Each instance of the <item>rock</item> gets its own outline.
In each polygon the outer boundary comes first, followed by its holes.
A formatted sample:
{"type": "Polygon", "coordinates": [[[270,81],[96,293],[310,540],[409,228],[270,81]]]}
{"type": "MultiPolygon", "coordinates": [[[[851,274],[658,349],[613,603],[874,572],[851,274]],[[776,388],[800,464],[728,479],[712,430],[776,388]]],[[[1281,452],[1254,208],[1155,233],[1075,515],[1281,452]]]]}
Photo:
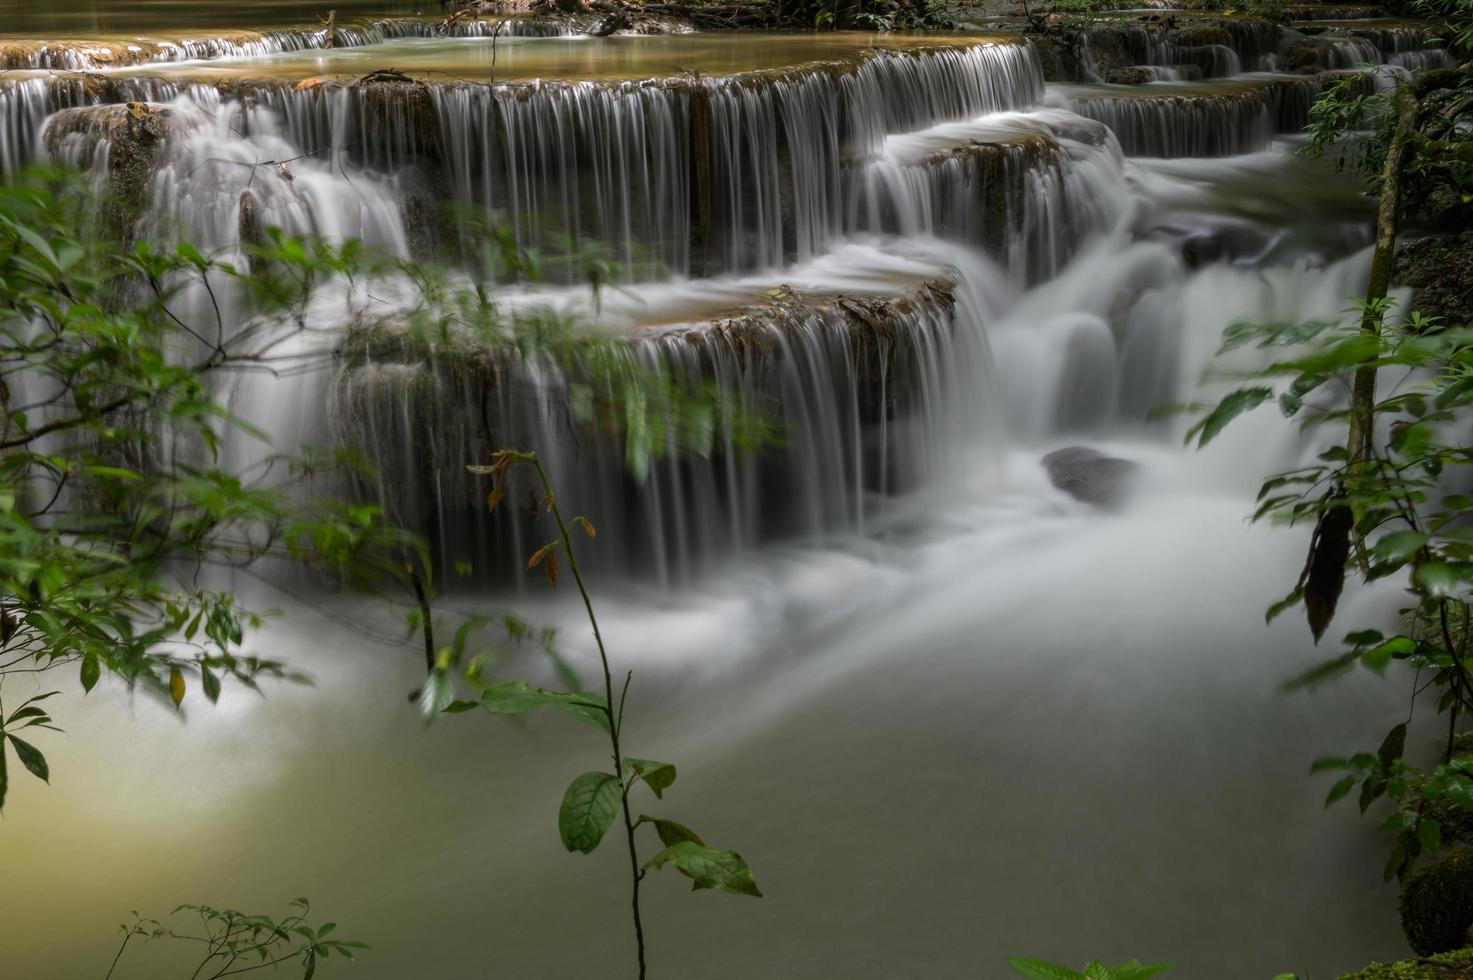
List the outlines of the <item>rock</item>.
{"type": "Polygon", "coordinates": [[[1077,81],[1073,67],[1075,59],[1063,37],[1055,33],[1037,33],[1029,35],[1029,40],[1039,60],[1043,75],[1046,81],[1058,82],[1077,81]]]}
{"type": "Polygon", "coordinates": [[[602,16],[587,29],[586,34],[595,37],[606,37],[628,26],[629,20],[628,15],[623,11],[615,11],[602,16]]]}
{"type": "Polygon", "coordinates": [[[1041,461],[1053,485],[1079,500],[1100,507],[1114,507],[1123,502],[1138,471],[1138,464],[1128,460],[1109,456],[1087,447],[1069,447],[1046,454],[1041,461]]]}
{"type": "Polygon", "coordinates": [[[1279,229],[1248,222],[1225,222],[1215,227],[1198,228],[1187,234],[1180,242],[1180,251],[1184,263],[1188,268],[1195,269],[1218,262],[1235,262],[1260,259],[1269,253],[1280,236],[1279,229]]]}
{"type": "Polygon", "coordinates": [[[51,117],[44,132],[45,145],[52,158],[86,168],[105,161],[109,181],[103,216],[111,232],[128,241],[146,203],[155,173],[162,158],[165,147],[174,132],[175,120],[167,106],[134,101],[121,104],[76,107],[61,110],[51,117]]]}
{"type": "Polygon", "coordinates": [[[1399,903],[1403,932],[1413,950],[1423,956],[1453,951],[1469,944],[1469,927],[1473,925],[1473,847],[1461,847],[1435,862],[1412,873],[1405,881],[1399,903]]]}
{"type": "Polygon", "coordinates": [[[1113,69],[1106,72],[1105,81],[1110,84],[1131,85],[1145,84],[1155,80],[1155,74],[1148,68],[1136,66],[1113,69]]]}
{"type": "Polygon", "coordinates": [[[1395,963],[1386,964],[1374,963],[1361,971],[1341,977],[1340,980],[1473,980],[1473,948],[1427,958],[1410,959],[1395,963]]]}
{"type": "Polygon", "coordinates": [[[1325,66],[1321,45],[1310,39],[1304,38],[1295,41],[1284,48],[1279,57],[1279,70],[1288,73],[1309,74],[1324,70],[1325,66]]]}
{"type": "Polygon", "coordinates": [[[1460,327],[1473,323],[1473,231],[1465,231],[1456,235],[1435,235],[1403,241],[1398,249],[1395,277],[1397,282],[1413,289],[1412,309],[1427,315],[1441,317],[1443,326],[1460,327]]]}
{"type": "Polygon", "coordinates": [[[1196,269],[1219,260],[1224,252],[1223,242],[1217,236],[1200,234],[1190,236],[1183,241],[1181,247],[1182,258],[1188,268],[1196,269]]]}

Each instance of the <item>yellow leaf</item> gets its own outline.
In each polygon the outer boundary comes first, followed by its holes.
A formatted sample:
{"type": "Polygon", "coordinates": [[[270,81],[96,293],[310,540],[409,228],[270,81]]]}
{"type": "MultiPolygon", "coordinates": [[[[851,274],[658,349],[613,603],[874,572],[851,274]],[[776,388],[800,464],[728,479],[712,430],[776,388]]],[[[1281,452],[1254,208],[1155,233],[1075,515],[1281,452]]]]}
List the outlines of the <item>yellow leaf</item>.
{"type": "Polygon", "coordinates": [[[577,519],[582,525],[588,537],[592,538],[596,537],[597,532],[594,526],[585,517],[581,517],[577,519]]]}
{"type": "Polygon", "coordinates": [[[534,568],[545,560],[556,546],[558,542],[552,542],[538,549],[530,558],[527,567],[534,568]]]}
{"type": "Polygon", "coordinates": [[[169,684],[170,694],[176,709],[181,703],[185,694],[185,682],[182,674],[178,667],[171,667],[170,673],[169,684]]]}
{"type": "Polygon", "coordinates": [[[555,553],[550,553],[545,568],[545,572],[547,580],[552,587],[556,589],[557,580],[559,572],[559,564],[555,553]]]}
{"type": "Polygon", "coordinates": [[[487,501],[488,512],[494,512],[497,506],[502,499],[504,490],[504,484],[498,481],[491,492],[488,494],[487,501]]]}

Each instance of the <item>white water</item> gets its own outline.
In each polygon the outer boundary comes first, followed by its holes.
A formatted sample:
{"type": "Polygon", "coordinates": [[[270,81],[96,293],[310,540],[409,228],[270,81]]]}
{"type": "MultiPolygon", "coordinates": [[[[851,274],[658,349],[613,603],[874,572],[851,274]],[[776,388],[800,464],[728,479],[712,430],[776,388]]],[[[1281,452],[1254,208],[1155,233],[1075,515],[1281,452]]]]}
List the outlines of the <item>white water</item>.
{"type": "MultiPolygon", "coordinates": [[[[1061,108],[1039,108],[1027,75],[1010,74],[1002,101],[983,89],[948,104],[846,93],[871,114],[837,122],[832,92],[778,89],[786,108],[753,108],[733,89],[725,108],[762,123],[733,133],[725,158],[733,169],[787,123],[819,149],[847,134],[862,151],[857,175],[828,155],[754,180],[763,194],[813,186],[825,205],[808,213],[745,211],[732,191],[720,277],[689,279],[674,249],[667,279],[606,296],[607,327],[655,326],[638,349],[678,365],[688,356],[740,391],[775,392],[794,444],[779,494],[721,468],[657,471],[631,504],[615,451],[566,495],[600,527],[590,581],[617,665],[634,670],[629,751],[678,763],[682,776],[659,809],[746,856],[768,897],[760,902],[688,894],[678,880],[649,879],[649,930],[656,977],[995,977],[1004,955],[1177,961],[1182,976],[1237,980],[1291,970],[1319,977],[1399,954],[1393,889],[1379,882],[1378,835],[1349,810],[1322,813],[1309,759],[1358,744],[1403,709],[1390,685],[1361,676],[1314,695],[1282,696],[1275,685],[1316,658],[1301,622],[1262,626],[1261,610],[1293,585],[1308,533],[1245,524],[1257,481],[1307,450],[1268,407],[1252,414],[1201,455],[1178,448],[1183,421],[1150,419],[1153,406],[1193,396],[1223,328],[1237,320],[1336,316],[1364,283],[1363,226],[1323,214],[1347,200],[1322,173],[1305,173],[1256,129],[1245,156],[1127,160],[1114,134],[1061,108]],[[671,338],[784,283],[801,293],[887,294],[937,276],[955,284],[954,307],[916,310],[901,324],[919,371],[913,401],[879,440],[855,407],[863,380],[822,313],[773,319],[782,351],[766,376],[671,338]],[[1051,449],[1082,442],[1139,463],[1142,477],[1122,510],[1101,513],[1052,488],[1037,460],[1051,449]],[[946,152],[976,142],[1007,147],[1043,133],[1042,163],[1016,167],[1001,250],[966,198],[978,176],[946,152]],[[1232,239],[1235,253],[1194,267],[1181,249],[1191,235],[1232,239]],[[893,484],[869,476],[873,446],[909,454],[893,484]]],[[[363,977],[622,976],[628,946],[618,854],[573,859],[559,849],[553,815],[567,777],[603,763],[600,744],[551,717],[522,728],[470,716],[422,726],[405,702],[420,661],[387,610],[359,600],[264,593],[259,601],[287,609],[252,645],[307,667],[317,687],[273,691],[266,702],[233,693],[183,727],[162,708],[103,690],[69,716],[70,740],[52,749],[53,787],[14,786],[1,842],[9,893],[37,890],[6,928],[6,964],[25,976],[69,976],[108,958],[105,934],[125,908],[159,912],[191,900],[270,906],[299,893],[375,947],[354,970],[363,977]]],[[[195,111],[198,92],[173,105],[193,127],[156,178],[161,200],[209,243],[230,243],[240,164],[302,151],[286,109],[195,111]]],[[[364,234],[402,255],[409,247],[390,174],[346,153],[343,142],[256,187],[277,222],[334,236],[364,234]]],[[[239,408],[274,432],[325,427],[329,383],[236,391],[239,408]]],[[[586,671],[592,655],[569,593],[455,595],[461,611],[516,608],[533,621],[561,624],[572,658],[586,671]]],[[[424,450],[383,421],[406,412],[401,389],[364,387],[366,428],[385,464],[424,450]]],[[[559,419],[542,415],[520,430],[569,475],[579,447],[558,444],[559,419]]],[[[1395,595],[1352,593],[1341,621],[1369,626],[1395,607],[1395,595]]],[[[526,551],[486,522],[440,533],[495,553],[526,551]]],[[[433,521],[447,522],[443,500],[401,489],[433,521]]],[[[600,191],[606,219],[634,182],[600,191]]],[[[605,94],[550,95],[584,112],[605,94]]],[[[445,397],[437,409],[463,425],[462,402],[445,397]]],[[[516,661],[507,674],[537,677],[542,664],[516,661]]],[[[649,219],[662,230],[689,220],[685,213],[649,219]]],[[[467,444],[451,429],[434,452],[467,444]]],[[[652,138],[646,161],[674,150],[652,138]]]]}

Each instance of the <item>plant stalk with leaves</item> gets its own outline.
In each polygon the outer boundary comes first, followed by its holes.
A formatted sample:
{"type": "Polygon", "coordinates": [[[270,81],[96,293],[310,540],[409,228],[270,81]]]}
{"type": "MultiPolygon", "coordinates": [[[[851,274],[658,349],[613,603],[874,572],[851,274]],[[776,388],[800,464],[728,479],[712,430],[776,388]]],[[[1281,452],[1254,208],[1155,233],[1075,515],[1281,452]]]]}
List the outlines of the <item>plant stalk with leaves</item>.
{"type": "Polygon", "coordinates": [[[1369,581],[1395,576],[1404,579],[1412,602],[1401,610],[1401,631],[1355,630],[1345,636],[1346,651],[1289,681],[1290,689],[1312,686],[1360,665],[1382,674],[1398,660],[1411,668],[1409,717],[1386,733],[1376,751],[1316,760],[1312,771],[1342,771],[1326,798],[1327,807],[1358,787],[1362,813],[1384,796],[1396,804],[1381,826],[1396,837],[1384,874],[1405,877],[1419,857],[1442,846],[1444,822],[1453,810],[1473,810],[1473,756],[1459,744],[1460,723],[1473,716],[1473,673],[1469,669],[1473,592],[1473,501],[1460,491],[1473,459],[1464,434],[1473,418],[1473,326],[1414,313],[1394,320],[1390,294],[1400,230],[1412,220],[1433,225],[1467,206],[1473,187],[1473,66],[1465,60],[1473,40],[1473,5],[1464,0],[1415,0],[1412,9],[1442,21],[1463,64],[1414,76],[1368,93],[1351,78],[1334,85],[1314,106],[1306,154],[1317,157],[1342,147],[1344,163],[1373,179],[1379,205],[1366,294],[1343,323],[1233,325],[1224,338],[1223,353],[1252,344],[1273,357],[1267,368],[1241,377],[1258,383],[1236,389],[1208,408],[1186,437],[1204,446],[1242,413],[1276,399],[1283,414],[1305,430],[1343,433],[1312,465],[1270,477],[1261,488],[1254,518],[1314,525],[1308,554],[1295,589],[1268,610],[1268,619],[1302,602],[1316,643],[1335,616],[1348,572],[1369,581]],[[1447,718],[1437,764],[1420,766],[1406,743],[1420,703],[1430,694],[1447,718]]]}
{"type": "Polygon", "coordinates": [[[203,952],[188,980],[215,980],[270,968],[274,972],[293,961],[302,968],[301,980],[312,980],[321,962],[335,954],[352,961],[355,952],[369,947],[363,942],[332,937],[337,924],[331,921],[315,927],[308,920],[310,906],[306,898],[298,898],[289,903],[292,911],[282,919],[201,905],[181,905],[172,912],[199,921],[187,932],[132,912],[132,921],[119,927],[123,938],[103,980],[111,980],[134,939],[147,942],[170,940],[203,948],[203,952]]]}
{"type": "Polygon", "coordinates": [[[616,703],[614,671],[574,547],[571,530],[578,527],[591,539],[597,534],[593,524],[583,515],[565,519],[545,468],[535,453],[504,450],[493,454],[491,464],[468,467],[472,473],[490,477],[494,483],[487,496],[488,509],[494,510],[503,498],[512,469],[522,465],[534,472],[542,505],[553,520],[557,536],[531,554],[528,568],[541,568],[549,584],[555,587],[561,571],[560,554],[575,580],[599,656],[603,685],[602,694],[581,690],[574,673],[557,659],[558,673],[571,690],[555,691],[531,687],[523,681],[494,681],[485,677],[479,659],[464,667],[465,681],[482,689],[477,700],[453,700],[453,690],[465,640],[463,627],[453,644],[436,652],[435,667],[426,683],[424,706],[428,714],[464,712],[479,708],[493,715],[515,715],[549,705],[602,732],[608,740],[612,763],[608,770],[585,772],[574,779],[565,792],[558,814],[559,835],[567,851],[587,854],[596,849],[614,823],[621,818],[629,857],[631,910],[639,978],[647,975],[646,943],[640,905],[640,886],[648,872],[670,866],[693,881],[693,890],[712,889],[757,897],[762,895],[745,860],[735,851],[717,851],[687,826],[672,820],[634,813],[630,797],[641,782],[659,799],[674,782],[678,771],[673,764],[624,755],[622,739],[626,702],[633,674],[626,671],[616,703]],[[649,824],[664,847],[641,864],[636,832],[649,824]]]}
{"type": "Polygon", "coordinates": [[[1120,964],[1113,968],[1107,967],[1103,961],[1093,960],[1086,964],[1082,971],[1077,971],[1059,964],[1031,958],[1011,957],[1005,960],[1012,970],[1027,980],[1146,980],[1170,969],[1171,964],[1156,964],[1144,965],[1133,959],[1120,964]]]}

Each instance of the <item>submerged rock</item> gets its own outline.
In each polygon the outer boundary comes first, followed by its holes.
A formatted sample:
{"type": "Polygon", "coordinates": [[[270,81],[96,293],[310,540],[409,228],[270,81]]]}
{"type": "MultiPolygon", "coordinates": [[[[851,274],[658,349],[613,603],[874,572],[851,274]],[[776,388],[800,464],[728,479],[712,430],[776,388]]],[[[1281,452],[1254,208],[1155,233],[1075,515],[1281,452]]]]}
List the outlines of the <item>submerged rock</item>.
{"type": "Polygon", "coordinates": [[[1092,448],[1075,446],[1055,451],[1044,456],[1041,462],[1054,486],[1081,501],[1100,507],[1115,507],[1124,501],[1138,472],[1138,464],[1121,458],[1108,456],[1092,448]]]}

